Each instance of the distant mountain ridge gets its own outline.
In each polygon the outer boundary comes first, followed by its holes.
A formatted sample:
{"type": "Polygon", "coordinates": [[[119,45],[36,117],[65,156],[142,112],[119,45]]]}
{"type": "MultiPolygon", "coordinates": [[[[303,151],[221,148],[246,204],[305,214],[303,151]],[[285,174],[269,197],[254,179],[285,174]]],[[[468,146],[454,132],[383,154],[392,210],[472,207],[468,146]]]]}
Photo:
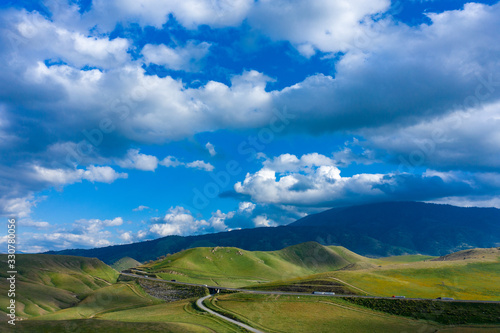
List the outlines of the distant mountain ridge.
{"type": "Polygon", "coordinates": [[[84,250],[80,249],[46,252],[52,254],[63,254],[98,258],[107,263],[111,264],[126,256],[142,262],[155,259],[163,255],[195,247],[212,247],[216,246],[235,247],[251,251],[266,251],[277,250],[293,245],[310,241],[315,241],[323,245],[341,245],[363,256],[385,256],[418,253],[439,256],[470,248],[487,248],[500,246],[500,209],[492,208],[468,208],[417,202],[386,202],[330,209],[324,212],[307,216],[287,226],[248,229],[194,236],[169,236],[149,241],[84,250]]]}

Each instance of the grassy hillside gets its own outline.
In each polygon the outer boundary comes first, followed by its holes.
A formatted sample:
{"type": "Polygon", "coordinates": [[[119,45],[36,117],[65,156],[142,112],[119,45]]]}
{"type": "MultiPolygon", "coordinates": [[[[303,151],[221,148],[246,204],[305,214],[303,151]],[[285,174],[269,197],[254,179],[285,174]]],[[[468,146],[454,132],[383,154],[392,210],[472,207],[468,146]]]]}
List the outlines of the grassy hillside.
{"type": "Polygon", "coordinates": [[[312,331],[320,333],[339,332],[378,332],[382,333],[389,332],[435,332],[439,325],[435,324],[420,323],[415,320],[380,313],[355,306],[334,298],[316,298],[309,296],[279,296],[234,294],[220,296],[207,302],[211,308],[238,319],[266,332],[307,333],[312,331]]]}
{"type": "Polygon", "coordinates": [[[236,248],[224,248],[220,247],[210,248],[205,247],[186,250],[167,257],[162,260],[141,266],[139,268],[168,280],[175,279],[179,281],[228,286],[242,286],[250,284],[280,280],[340,269],[356,262],[370,259],[355,255],[345,249],[326,247],[314,242],[309,242],[285,248],[284,250],[264,252],[260,251],[246,251],[236,248]]]}
{"type": "MultiPolygon", "coordinates": [[[[29,317],[42,315],[75,305],[81,300],[94,291],[115,282],[118,276],[117,272],[97,259],[69,256],[30,254],[20,254],[16,256],[17,266],[17,288],[16,293],[17,315],[21,317],[29,317]]],[[[0,307],[3,312],[8,303],[7,292],[6,270],[1,270],[0,275],[0,307]]],[[[0,255],[0,261],[5,263],[7,259],[5,255],[0,255]]]]}
{"type": "MultiPolygon", "coordinates": [[[[350,289],[362,294],[382,296],[403,295],[407,297],[427,298],[448,297],[467,300],[500,300],[500,286],[498,282],[500,275],[500,257],[493,255],[489,257],[487,255],[483,256],[464,259],[463,254],[453,255],[449,258],[463,258],[459,260],[438,261],[434,260],[415,261],[415,256],[404,258],[392,258],[374,259],[370,262],[371,266],[367,268],[352,269],[346,268],[340,270],[282,281],[250,286],[249,288],[273,290],[288,290],[289,287],[304,284],[318,284],[323,286],[329,282],[340,282],[346,285],[350,289]]],[[[480,249],[475,253],[496,253],[491,249],[480,249]]]]}
{"type": "MultiPolygon", "coordinates": [[[[442,302],[436,305],[424,303],[420,305],[401,300],[385,300],[385,304],[378,305],[379,311],[355,304],[342,299],[329,297],[263,295],[251,294],[232,294],[213,297],[204,303],[214,310],[241,321],[266,332],[285,332],[289,333],[316,332],[416,332],[445,332],[451,327],[442,324],[452,322],[474,322],[478,319],[479,323],[486,322],[490,323],[498,313],[498,304],[468,304],[446,303],[442,302]],[[438,309],[427,318],[426,313],[433,305],[438,309]],[[390,313],[396,311],[402,312],[406,316],[397,316],[390,313]],[[426,320],[422,318],[442,321],[442,323],[426,320]],[[464,313],[471,314],[464,317],[464,313]],[[401,306],[403,302],[409,303],[401,306]]],[[[499,323],[473,327],[467,326],[453,326],[452,332],[473,332],[477,330],[494,332],[500,329],[499,323]]],[[[374,300],[356,298],[355,301],[372,301],[374,300]]]]}
{"type": "Polygon", "coordinates": [[[138,261],[132,258],[128,257],[123,257],[111,265],[112,268],[119,272],[123,271],[124,270],[136,267],[142,264],[138,261]]]}

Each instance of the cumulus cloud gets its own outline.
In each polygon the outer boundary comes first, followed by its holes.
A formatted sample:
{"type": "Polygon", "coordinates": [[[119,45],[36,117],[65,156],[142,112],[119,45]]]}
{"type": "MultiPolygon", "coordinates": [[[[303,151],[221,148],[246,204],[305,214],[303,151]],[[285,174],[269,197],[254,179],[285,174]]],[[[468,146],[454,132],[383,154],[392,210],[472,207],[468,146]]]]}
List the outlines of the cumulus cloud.
{"type": "Polygon", "coordinates": [[[218,153],[216,153],[214,145],[209,142],[207,142],[207,144],[205,146],[209,153],[212,157],[216,155],[218,153]]]}
{"type": "Polygon", "coordinates": [[[179,161],[176,157],[170,156],[168,156],[158,163],[161,165],[167,167],[172,167],[183,166],[189,168],[193,168],[206,171],[213,171],[214,167],[214,166],[207,162],[205,162],[201,160],[196,160],[191,162],[187,162],[187,163],[179,161]]]}
{"type": "Polygon", "coordinates": [[[103,68],[109,68],[119,66],[129,61],[130,56],[127,52],[130,46],[128,40],[121,38],[116,38],[112,40],[106,37],[90,36],[84,34],[78,31],[73,31],[59,25],[36,12],[12,11],[2,13],[2,17],[4,24],[8,24],[13,28],[16,35],[11,35],[11,38],[18,36],[16,41],[11,39],[9,44],[16,42],[22,45],[23,51],[19,56],[26,57],[30,60],[39,59],[50,59],[56,61],[63,61],[67,63],[78,67],[89,66],[95,66],[103,68]]]}
{"type": "Polygon", "coordinates": [[[190,162],[186,164],[186,167],[190,168],[194,168],[206,171],[212,171],[214,170],[214,166],[209,163],[205,162],[201,160],[195,160],[197,161],[190,162]]]}
{"type": "Polygon", "coordinates": [[[251,202],[247,202],[243,201],[244,202],[240,202],[238,206],[238,212],[247,212],[251,213],[255,208],[256,206],[255,204],[251,202]]]}
{"type": "MultiPolygon", "coordinates": [[[[225,128],[255,128],[267,126],[274,115],[273,108],[281,109],[286,106],[296,119],[286,130],[318,132],[375,127],[389,124],[414,123],[425,117],[439,116],[452,111],[453,106],[475,91],[479,81],[474,73],[497,73],[500,66],[496,60],[500,49],[494,41],[499,39],[497,14],[500,10],[500,5],[488,6],[470,3],[463,10],[431,15],[432,24],[414,28],[402,24],[389,26],[384,32],[383,43],[377,43],[365,52],[351,51],[344,54],[336,65],[336,78],[322,74],[313,75],[302,81],[278,91],[266,91],[266,85],[271,79],[264,74],[251,70],[232,77],[230,85],[212,81],[195,88],[186,88],[181,81],[168,76],[147,75],[140,65],[131,61],[110,70],[84,70],[69,64],[46,64],[42,55],[5,66],[4,71],[7,79],[0,88],[0,97],[9,126],[17,127],[23,120],[17,113],[21,109],[25,115],[31,115],[41,122],[39,137],[46,141],[50,132],[61,133],[61,140],[75,141],[74,133],[80,133],[82,129],[98,127],[103,118],[110,118],[115,128],[113,135],[129,142],[158,143],[191,136],[197,133],[225,128]],[[39,117],[40,113],[57,115],[58,122],[47,121],[39,117]],[[30,95],[21,100],[13,98],[15,91],[27,91],[30,95]]],[[[2,60],[12,58],[12,49],[7,48],[3,51],[2,60]]],[[[5,30],[18,34],[15,25],[6,22],[5,30]]],[[[489,97],[492,102],[498,100],[500,92],[497,88],[489,97]]],[[[102,144],[103,149],[114,141],[105,139],[102,144]]],[[[26,149],[20,141],[18,149],[26,149]]],[[[22,44],[17,47],[21,49],[29,46],[22,44]]]]}
{"type": "Polygon", "coordinates": [[[185,46],[181,47],[171,48],[163,44],[158,45],[146,44],[142,50],[147,65],[151,63],[164,66],[170,69],[177,70],[182,70],[190,72],[200,70],[200,60],[204,58],[208,52],[210,47],[210,44],[206,42],[202,42],[188,41],[185,46]]]}
{"type": "Polygon", "coordinates": [[[173,15],[177,21],[187,28],[193,29],[201,25],[207,24],[213,27],[222,27],[239,25],[243,20],[253,4],[253,0],[236,0],[232,1],[222,0],[178,0],[165,2],[160,0],[150,1],[132,1],[126,2],[115,0],[112,1],[100,0],[93,1],[92,10],[87,14],[89,22],[96,24],[103,30],[113,30],[117,21],[125,24],[133,22],[137,22],[142,25],[149,25],[159,28],[168,20],[169,14],[173,15]]]}
{"type": "Polygon", "coordinates": [[[263,166],[269,169],[273,170],[277,172],[286,172],[297,171],[313,167],[322,166],[334,166],[335,162],[334,160],[321,154],[315,153],[305,154],[298,158],[294,155],[290,154],[283,154],[273,158],[267,159],[263,162],[263,166]]]}
{"type": "Polygon", "coordinates": [[[20,243],[20,250],[28,252],[42,252],[55,249],[58,250],[70,248],[92,248],[112,245],[114,242],[113,237],[113,233],[106,229],[116,227],[123,224],[123,220],[120,216],[115,218],[102,220],[100,219],[82,219],[75,221],[70,227],[59,227],[52,231],[43,234],[27,232],[23,233],[23,237],[19,239],[20,243]],[[37,244],[35,247],[33,244],[37,244]]]}
{"type": "Polygon", "coordinates": [[[32,175],[33,179],[55,186],[72,184],[83,180],[87,180],[91,182],[96,182],[111,183],[120,178],[126,178],[129,176],[125,173],[118,173],[109,166],[90,166],[85,169],[51,169],[36,165],[34,165],[32,175]]]}
{"type": "Polygon", "coordinates": [[[498,183],[500,175],[479,173],[475,174],[455,173],[445,173],[429,170],[421,175],[402,173],[374,174],[363,173],[353,175],[349,177],[342,177],[340,169],[330,165],[322,165],[298,169],[296,165],[301,159],[288,154],[264,161],[262,169],[254,173],[248,173],[243,182],[238,182],[233,186],[237,193],[248,195],[255,202],[271,204],[282,204],[296,206],[314,206],[325,207],[363,202],[390,200],[429,200],[453,194],[459,196],[472,195],[483,191],[492,195],[498,191],[498,187],[490,185],[494,179],[498,183]],[[275,161],[292,161],[295,163],[283,164],[276,164],[275,161]],[[276,166],[276,171],[271,167],[276,166]]]}
{"type": "Polygon", "coordinates": [[[154,156],[140,153],[138,149],[129,149],[127,155],[122,159],[117,161],[118,165],[123,168],[136,169],[146,171],[155,171],[158,165],[158,159],[154,156]]]}
{"type": "Polygon", "coordinates": [[[301,1],[269,0],[256,2],[255,7],[249,14],[249,21],[252,26],[257,28],[276,40],[287,40],[294,44],[303,55],[310,56],[318,50],[325,52],[344,52],[357,45],[356,43],[360,38],[374,37],[371,25],[375,23],[370,19],[372,15],[384,12],[390,7],[390,0],[339,0],[301,1]]]}
{"type": "Polygon", "coordinates": [[[266,215],[259,215],[252,220],[254,223],[255,227],[267,227],[276,226],[276,223],[273,221],[269,219],[268,219],[266,215]]]}
{"type": "Polygon", "coordinates": [[[25,218],[31,215],[32,208],[35,206],[38,201],[31,192],[30,194],[24,197],[16,197],[12,198],[4,194],[0,199],[0,215],[3,216],[12,217],[25,218]]]}
{"type": "Polygon", "coordinates": [[[217,231],[222,231],[226,230],[225,219],[233,217],[234,213],[230,212],[226,214],[218,210],[212,214],[212,217],[207,221],[203,219],[200,220],[195,218],[190,211],[182,207],[176,206],[178,207],[171,207],[162,219],[156,219],[156,223],[151,225],[148,231],[150,234],[158,236],[179,235],[185,235],[198,234],[217,231]]]}

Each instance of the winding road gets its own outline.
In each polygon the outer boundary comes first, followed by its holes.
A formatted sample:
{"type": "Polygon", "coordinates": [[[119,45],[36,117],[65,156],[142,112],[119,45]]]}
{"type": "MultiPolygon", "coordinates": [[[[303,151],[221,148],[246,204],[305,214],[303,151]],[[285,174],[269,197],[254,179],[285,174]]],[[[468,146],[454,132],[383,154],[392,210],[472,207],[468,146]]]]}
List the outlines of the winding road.
{"type": "MultiPolygon", "coordinates": [[[[311,294],[291,292],[273,291],[258,291],[245,289],[221,287],[217,286],[212,286],[174,281],[170,281],[156,278],[149,277],[147,276],[121,272],[121,274],[126,276],[145,279],[155,281],[171,283],[190,286],[203,287],[214,290],[226,290],[258,294],[288,295],[301,296],[308,295],[306,296],[329,297],[355,297],[362,298],[385,299],[401,299],[401,298],[354,295],[331,295],[311,294]]],[[[250,326],[227,317],[212,310],[203,305],[203,301],[213,296],[214,295],[207,295],[197,300],[196,303],[199,308],[226,321],[230,322],[254,333],[266,333],[250,326]]],[[[434,299],[412,298],[404,298],[404,300],[426,300],[448,302],[460,302],[483,303],[500,303],[500,301],[461,300],[446,300],[434,299]]]]}
{"type": "Polygon", "coordinates": [[[252,327],[232,319],[224,316],[204,306],[203,303],[204,300],[211,297],[213,295],[207,295],[197,300],[196,303],[199,308],[213,315],[246,329],[247,330],[254,333],[266,333],[264,332],[256,329],[252,327]]]}

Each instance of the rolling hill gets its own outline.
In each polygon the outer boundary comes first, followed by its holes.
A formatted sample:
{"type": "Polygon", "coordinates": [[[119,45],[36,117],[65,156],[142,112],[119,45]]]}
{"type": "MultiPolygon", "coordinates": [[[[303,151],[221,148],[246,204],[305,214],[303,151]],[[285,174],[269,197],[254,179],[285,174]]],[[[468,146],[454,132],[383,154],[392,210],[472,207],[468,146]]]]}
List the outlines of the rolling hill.
{"type": "Polygon", "coordinates": [[[343,282],[365,294],[381,296],[402,295],[409,297],[425,298],[448,297],[465,300],[500,300],[500,286],[498,282],[500,275],[500,248],[489,248],[487,249],[474,249],[456,252],[439,258],[426,256],[405,256],[374,259],[366,258],[355,263],[338,270],[301,277],[284,281],[276,281],[264,284],[255,284],[249,288],[260,290],[307,291],[317,290],[324,291],[317,288],[318,284],[325,289],[329,281],[343,282]]]}
{"type": "Polygon", "coordinates": [[[408,254],[422,254],[439,256],[466,249],[496,247],[500,242],[500,209],[490,208],[467,208],[415,202],[387,202],[331,209],[321,213],[310,215],[287,226],[247,229],[211,234],[184,237],[180,236],[170,236],[143,242],[92,249],[75,249],[47,253],[96,257],[108,264],[112,264],[125,256],[130,257],[142,262],[155,259],[164,255],[195,247],[213,247],[217,246],[236,247],[250,251],[269,251],[282,249],[288,246],[310,241],[315,241],[324,245],[341,245],[363,256],[381,257],[408,254]]]}
{"type": "Polygon", "coordinates": [[[349,250],[339,247],[327,247],[314,242],[307,242],[276,251],[247,251],[232,247],[203,247],[190,249],[168,256],[164,259],[137,267],[146,271],[150,274],[154,274],[168,280],[173,279],[186,282],[237,287],[259,282],[267,282],[275,280],[281,280],[323,272],[338,270],[357,262],[370,259],[352,255],[349,250]]]}
{"type": "MultiPolygon", "coordinates": [[[[29,317],[42,315],[73,306],[96,290],[116,282],[119,273],[95,258],[90,258],[36,254],[17,254],[16,259],[17,263],[16,300],[18,317],[29,317]]],[[[0,306],[3,312],[9,301],[7,294],[8,287],[6,278],[8,274],[3,270],[0,274],[0,306]]],[[[0,255],[0,262],[6,262],[8,255],[0,255]]]]}

